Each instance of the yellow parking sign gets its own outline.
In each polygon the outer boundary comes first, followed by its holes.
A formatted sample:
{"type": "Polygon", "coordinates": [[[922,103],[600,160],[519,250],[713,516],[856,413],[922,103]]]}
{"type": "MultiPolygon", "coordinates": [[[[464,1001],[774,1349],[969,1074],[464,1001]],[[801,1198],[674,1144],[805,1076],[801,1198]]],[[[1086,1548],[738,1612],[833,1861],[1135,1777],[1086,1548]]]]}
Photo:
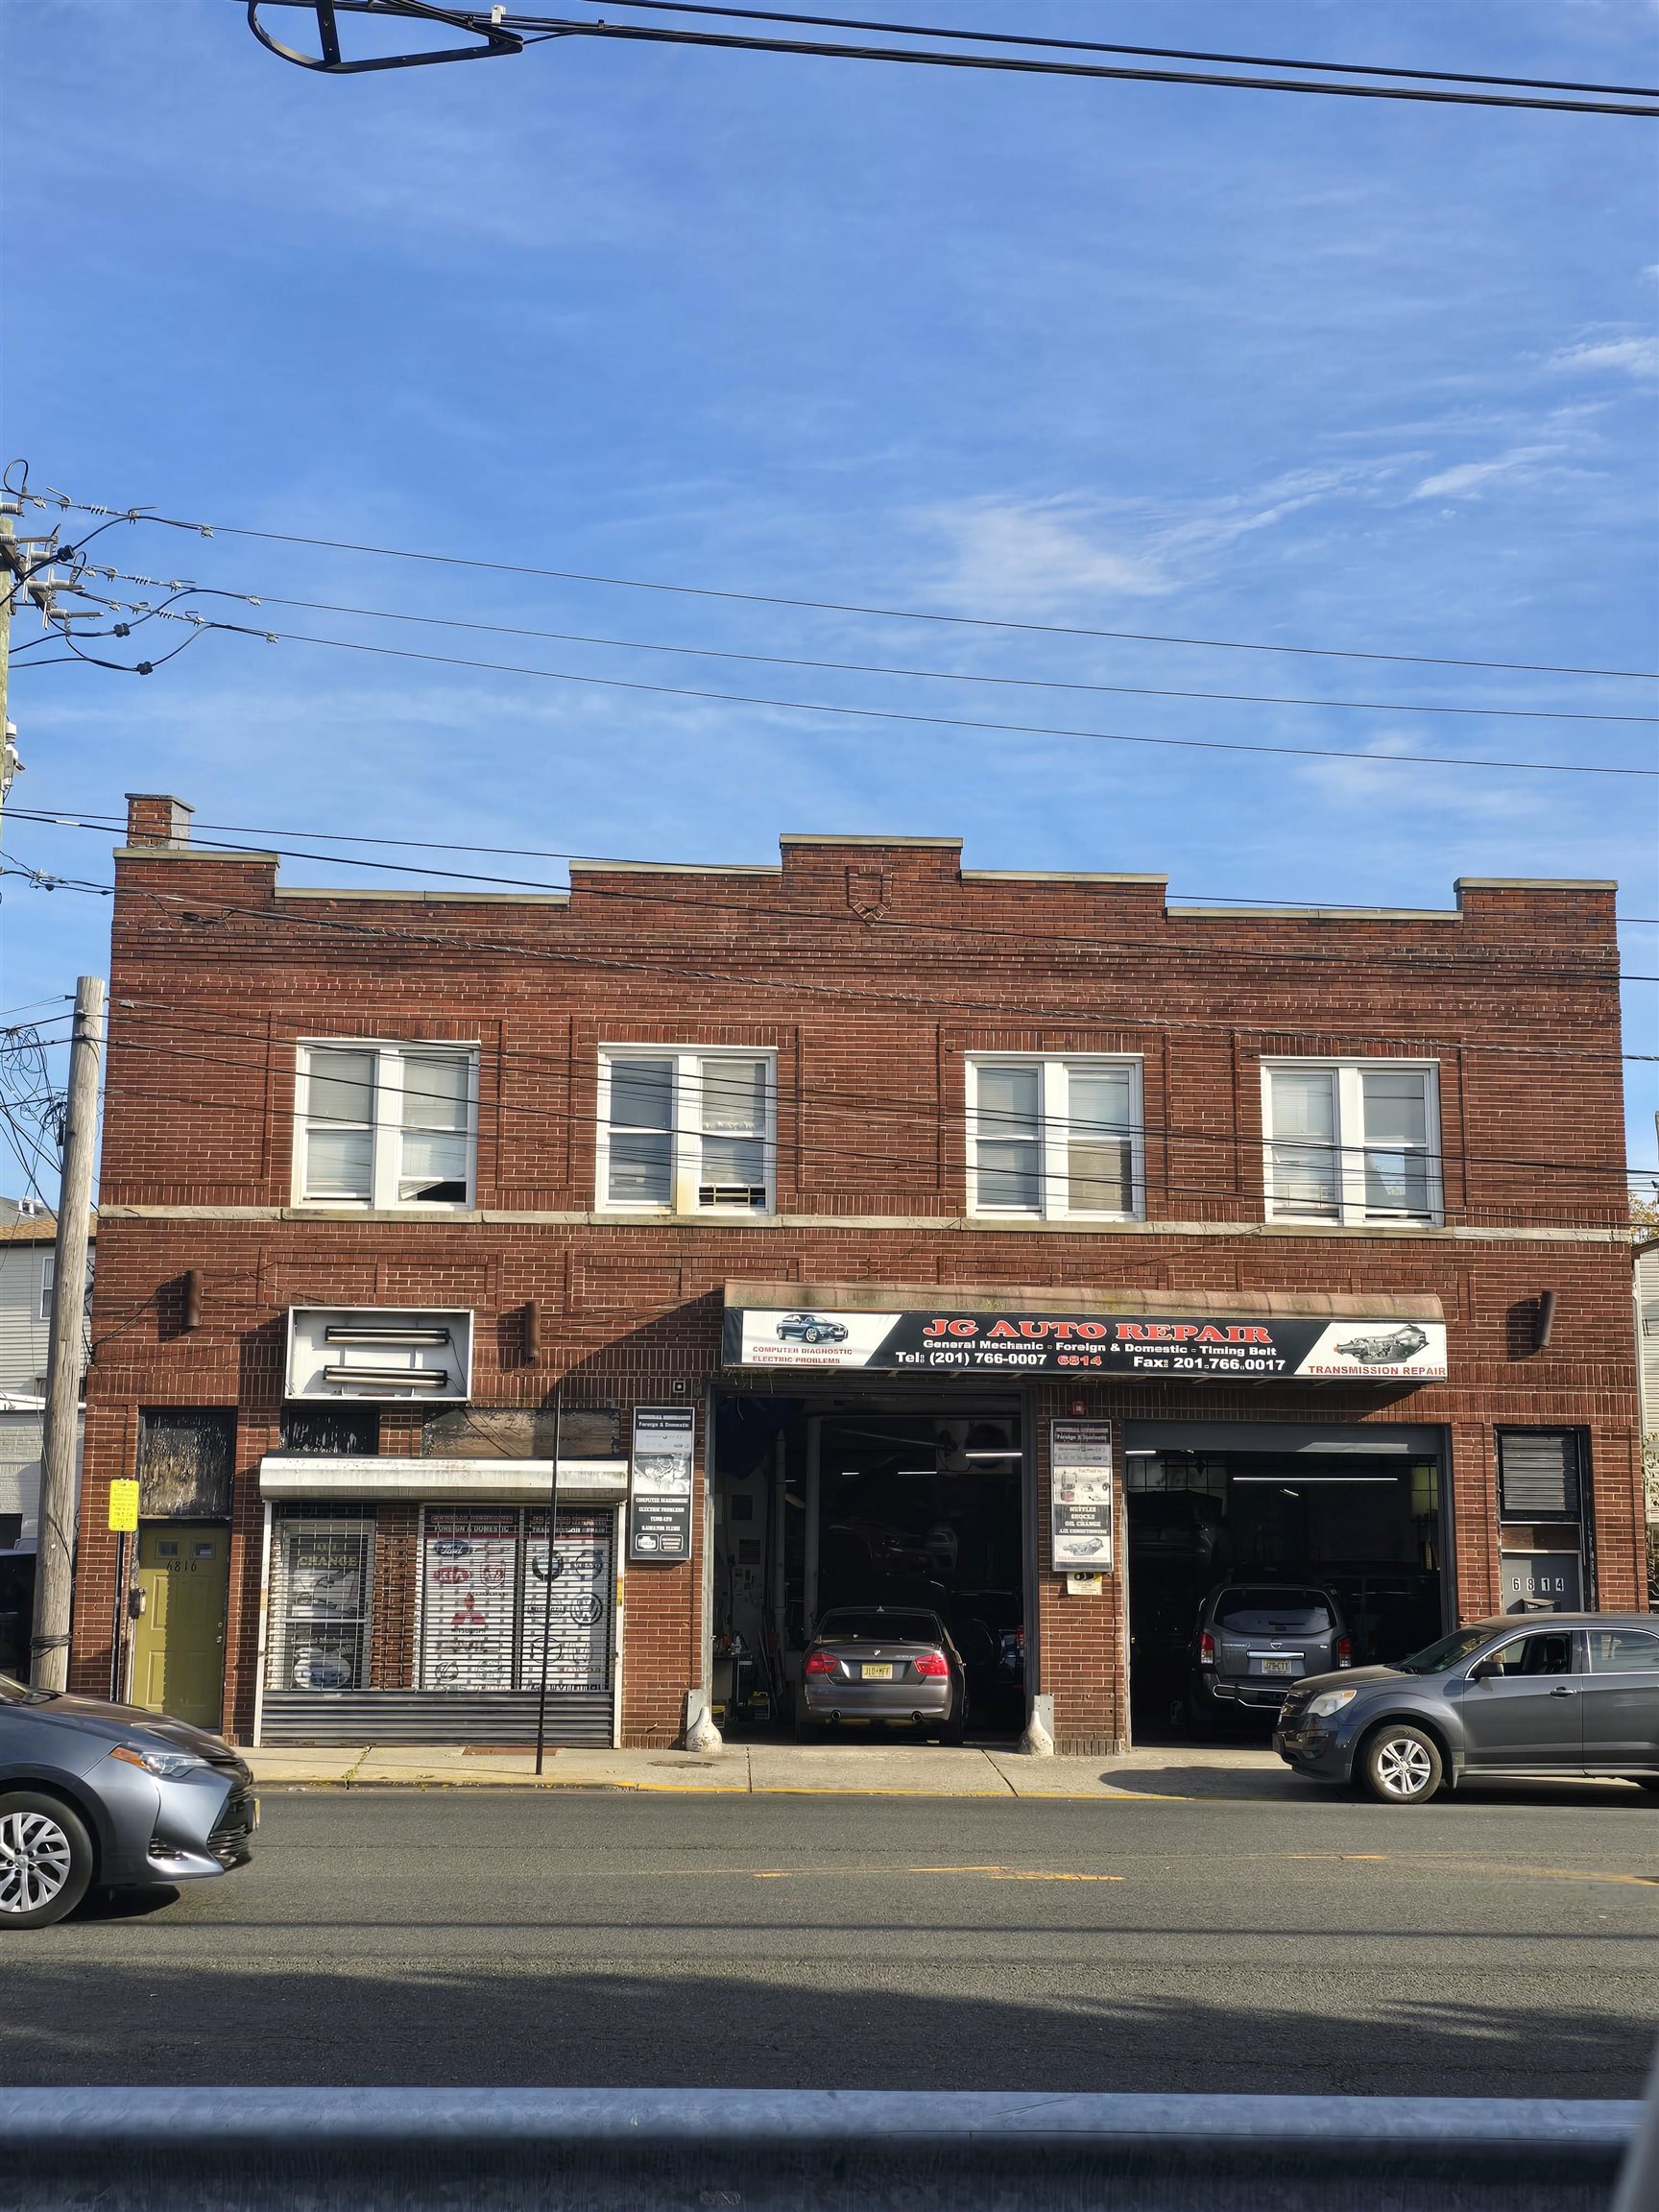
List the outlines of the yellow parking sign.
{"type": "Polygon", "coordinates": [[[137,1480],[119,1479],[111,1481],[109,1488],[108,1527],[111,1532],[135,1532],[138,1525],[139,1484],[137,1480]]]}

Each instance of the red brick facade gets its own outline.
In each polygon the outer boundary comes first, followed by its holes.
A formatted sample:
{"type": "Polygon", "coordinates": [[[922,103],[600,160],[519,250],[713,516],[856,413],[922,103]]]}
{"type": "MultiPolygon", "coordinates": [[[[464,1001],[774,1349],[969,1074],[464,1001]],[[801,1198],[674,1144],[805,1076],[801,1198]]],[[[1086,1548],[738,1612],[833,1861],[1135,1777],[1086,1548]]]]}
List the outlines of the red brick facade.
{"type": "MultiPolygon", "coordinates": [[[[244,1737],[252,1726],[263,1520],[257,1472],[279,1431],[284,1316],[294,1304],[475,1309],[474,1405],[543,1407],[561,1379],[572,1404],[694,1403],[718,1368],[721,1292],[727,1281],[1040,1287],[1239,1302],[1267,1293],[1432,1294],[1449,1325],[1451,1381],[1414,1385],[1045,1382],[1030,1397],[1040,1437],[1049,1416],[1432,1423],[1449,1432],[1458,1615],[1475,1618],[1497,1605],[1496,1426],[1574,1427],[1589,1436],[1598,1603],[1643,1604],[1642,1508],[1624,1200],[1617,960],[1611,885],[1462,883],[1456,911],[1417,915],[1170,910],[1161,878],[975,875],[949,841],[784,840],[781,870],[579,868],[570,897],[279,891],[276,856],[193,852],[174,802],[137,799],[116,866],[106,1120],[73,1664],[81,1688],[108,1684],[115,1540],[104,1531],[107,1483],[132,1471],[139,1407],[236,1406],[239,1418],[224,1720],[244,1737]],[[622,1222],[594,1209],[598,1049],[613,1043],[768,1046],[778,1053],[776,1218],[622,1222]],[[475,1044],[481,1061],[475,1211],[420,1215],[293,1204],[296,1041],[332,1036],[475,1044]],[[990,1225],[965,1216],[964,1054],[994,1049],[1138,1053],[1144,1076],[1146,1219],[1125,1224],[990,1225]],[[1264,1222],[1260,1060],[1272,1053],[1438,1062],[1445,1225],[1348,1230],[1264,1222]],[[1535,1349],[1537,1300],[1557,1293],[1551,1343],[1535,1349]],[[197,1271],[201,1326],[186,1329],[182,1278],[197,1271]]],[[[700,1527],[689,1565],[631,1567],[626,1582],[623,1737],[669,1743],[707,1671],[700,1527]]],[[[1063,1747],[1107,1747],[1127,1733],[1119,1593],[1066,1598],[1037,1540],[1040,1673],[1063,1747]]],[[[377,1680],[405,1665],[411,1625],[392,1601],[375,1616],[377,1680]]],[[[414,1547],[414,1514],[383,1516],[378,1542],[389,1563],[414,1547]]],[[[380,1452],[419,1452],[417,1413],[383,1422],[380,1452]]],[[[1046,1470],[1039,1465],[1036,1528],[1047,1529],[1046,1470]]]]}

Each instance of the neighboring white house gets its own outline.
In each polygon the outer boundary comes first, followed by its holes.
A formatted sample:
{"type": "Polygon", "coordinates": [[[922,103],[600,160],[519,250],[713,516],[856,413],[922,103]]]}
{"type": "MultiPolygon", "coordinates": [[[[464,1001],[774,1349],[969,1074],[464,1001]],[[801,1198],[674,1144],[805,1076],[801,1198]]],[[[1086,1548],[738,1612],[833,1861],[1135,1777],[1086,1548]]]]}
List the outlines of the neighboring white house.
{"type": "Polygon", "coordinates": [[[26,1674],[38,1532],[38,1503],[56,1223],[53,1214],[27,1201],[0,1199],[0,1673],[26,1674]]]}

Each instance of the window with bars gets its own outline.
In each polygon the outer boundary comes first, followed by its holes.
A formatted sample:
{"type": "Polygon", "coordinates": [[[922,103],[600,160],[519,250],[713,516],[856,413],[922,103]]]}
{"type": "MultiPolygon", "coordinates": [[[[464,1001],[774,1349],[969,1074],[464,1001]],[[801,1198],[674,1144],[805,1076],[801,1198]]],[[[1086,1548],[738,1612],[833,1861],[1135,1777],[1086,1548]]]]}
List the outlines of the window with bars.
{"type": "Polygon", "coordinates": [[[1055,1058],[976,1054],[967,1062],[969,1213],[1046,1218],[1079,1216],[1120,1219],[1140,1217],[1145,1206],[1141,1064],[1138,1059],[1098,1055],[1055,1058]]]}
{"type": "Polygon", "coordinates": [[[273,1528],[266,1686],[271,1691],[339,1692],[367,1689],[374,1521],[359,1516],[294,1517],[277,1520],[273,1528]]]}
{"type": "Polygon", "coordinates": [[[1436,1070],[1432,1064],[1299,1062],[1265,1063],[1262,1070],[1265,1190],[1269,1219],[1357,1224],[1396,1221],[1434,1224],[1442,1218],[1436,1070]]]}
{"type": "Polygon", "coordinates": [[[603,1692],[611,1689],[614,1624],[615,1514],[602,1510],[560,1509],[550,1560],[545,1510],[490,1507],[423,1509],[419,1684],[424,1690],[463,1695],[540,1688],[544,1668],[549,1688],[562,1692],[603,1692]]]}
{"type": "Polygon", "coordinates": [[[394,1208],[469,1205],[473,1202],[477,1061],[473,1050],[439,1046],[317,1041],[301,1046],[298,1067],[296,1195],[301,1201],[394,1208]]]}
{"type": "Polygon", "coordinates": [[[768,1213],[773,1205],[775,1141],[775,1057],[770,1053],[612,1047],[601,1054],[599,1076],[598,1202],[603,1208],[658,1213],[768,1213]]]}

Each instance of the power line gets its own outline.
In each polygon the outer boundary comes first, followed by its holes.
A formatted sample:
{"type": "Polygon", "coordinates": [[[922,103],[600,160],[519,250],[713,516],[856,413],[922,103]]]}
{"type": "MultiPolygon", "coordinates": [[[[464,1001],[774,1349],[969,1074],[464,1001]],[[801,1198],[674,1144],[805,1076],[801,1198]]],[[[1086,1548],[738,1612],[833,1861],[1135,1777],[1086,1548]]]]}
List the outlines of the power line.
{"type": "MultiPolygon", "coordinates": [[[[340,74],[523,52],[524,46],[572,36],[727,51],[756,52],[1052,77],[1190,84],[1481,107],[1650,116],[1659,110],[1634,100],[1551,98],[1496,91],[1454,90],[1419,84],[1364,83],[1308,77],[1271,78],[1120,64],[1047,60],[1014,55],[951,52],[946,49],[854,45],[842,42],[510,14],[504,10],[460,11],[421,5],[420,0],[249,0],[248,21],[266,49],[302,66],[340,74]],[[334,21],[335,8],[344,12],[438,23],[475,34],[481,43],[475,47],[344,60],[334,21]],[[260,6],[311,6],[317,14],[324,54],[319,59],[283,45],[259,21],[260,6]]],[[[1519,81],[1471,76],[1462,83],[1499,85],[1519,81]]],[[[811,24],[818,18],[776,14],[764,20],[811,24]]],[[[1322,65],[1292,61],[1278,66],[1312,70],[1322,65]]],[[[1617,86],[1611,92],[1642,96],[1642,88],[1617,86]]],[[[898,34],[902,27],[880,23],[868,28],[898,34]]],[[[738,14],[744,11],[710,9],[698,13],[738,14]]],[[[932,36],[973,38],[943,29],[932,36]]]]}
{"type": "MultiPolygon", "coordinates": [[[[1028,977],[1018,1000],[987,1000],[889,990],[873,991],[789,974],[755,975],[689,966],[637,952],[613,956],[577,948],[383,926],[299,913],[289,904],[281,913],[209,897],[145,891],[136,894],[166,917],[198,929],[238,920],[269,927],[278,921],[364,941],[478,955],[493,955],[627,975],[661,974],[677,984],[687,980],[744,986],[759,992],[801,994],[861,1004],[890,1004],[938,1017],[941,1011],[984,1013],[1028,1025],[1033,1016],[1028,977]]],[[[1296,1035],[1388,1046],[1411,1057],[1427,1057],[1422,1037],[1397,1029],[1342,1030],[1333,1024],[1311,1025],[1295,1014],[1268,1021],[1212,1021],[1146,1015],[1139,1010],[1116,1016],[1095,1008],[1090,1018],[1094,1026],[1124,1031],[1274,1036],[1296,1035]]],[[[1559,1055],[1559,1038],[1526,1046],[1482,1039],[1479,1044],[1440,1037],[1459,1050],[1548,1059],[1559,1055]]],[[[1623,1053],[1578,1046],[1576,1055],[1589,1061],[1646,1060],[1659,1056],[1623,1053]]],[[[107,898],[113,886],[59,878],[59,886],[107,898]]],[[[222,967],[225,955],[204,946],[201,958],[222,967]]],[[[1511,980],[1521,986],[1537,978],[1522,974],[1511,980]]],[[[332,895],[325,890],[312,895],[325,902],[332,895]]],[[[246,950],[246,937],[234,940],[246,950]]]]}
{"type": "MultiPolygon", "coordinates": [[[[138,1012],[196,1038],[261,1048],[246,1059],[222,1053],[181,1050],[175,1045],[120,1034],[111,1042],[114,1052],[142,1051],[265,1077],[264,1034],[190,1019],[163,1001],[118,1001],[122,1012],[138,1012]]],[[[1426,1147],[1421,1155],[1438,1169],[1460,1165],[1513,1168],[1531,1175],[1544,1171],[1575,1180],[1623,1181],[1652,1172],[1646,1168],[1426,1147]]],[[[931,1127],[950,1112],[950,1104],[878,1094],[836,1092],[812,1083],[802,1094],[813,1103],[931,1127]]],[[[562,1103],[544,1106],[523,1098],[496,1097],[491,1104],[502,1114],[592,1130],[605,1125],[598,1114],[582,1109],[567,1095],[562,1103]]],[[[1106,1133],[1164,1142],[1235,1147],[1241,1133],[1144,1118],[1136,1129],[1106,1133]]],[[[906,1151],[862,1151],[832,1131],[820,1138],[791,1140],[802,1151],[888,1167],[912,1165],[914,1154],[906,1151]]],[[[503,1063],[530,1064],[567,1076],[569,1060],[524,1047],[501,1046],[498,1056],[503,1063]]],[[[1173,1182],[1158,1174],[1159,1184],[1198,1195],[1235,1195],[1238,1187],[1173,1182]]],[[[1075,1126],[1067,1117],[1028,1117],[1022,1125],[1067,1131],[1075,1126]]],[[[449,1094],[410,1086],[405,1079],[403,1096],[452,1105],[449,1094]]],[[[1381,1147],[1332,1143],[1304,1148],[1349,1156],[1381,1147]]],[[[211,1101],[229,1110],[251,1111],[249,1098],[211,1101]]],[[[302,1116],[296,1105],[294,1121],[332,1118],[302,1116]]],[[[981,1113],[979,1119],[1001,1125],[997,1117],[981,1113]]],[[[1153,1169],[1146,1167],[1142,1179],[1154,1181],[1153,1169]]],[[[1263,1130],[1260,1141],[1270,1144],[1272,1137],[1263,1130]]],[[[304,1039],[314,1046],[328,1040],[304,1039]]],[[[739,1052],[745,1047],[709,1047],[739,1052]]]]}
{"type": "MultiPolygon", "coordinates": [[[[566,849],[513,848],[433,839],[397,838],[369,834],[222,823],[192,818],[192,832],[216,831],[272,839],[303,838],[317,843],[362,844],[421,851],[563,860],[631,868],[684,867],[684,863],[663,863],[637,855],[597,854],[566,849]]],[[[1375,903],[1257,898],[1231,894],[1167,893],[1173,904],[1196,906],[1233,904],[1320,913],[1350,912],[1362,916],[1376,913],[1375,903]]],[[[125,830],[126,816],[78,808],[42,806],[12,809],[16,818],[50,827],[84,829],[100,831],[125,830]]],[[[1659,926],[1659,917],[1618,916],[1620,926],[1659,926]]],[[[905,922],[905,927],[954,926],[905,922]]],[[[469,880],[489,881],[513,879],[479,876],[469,880]]],[[[1442,910],[1421,910],[1425,917],[1439,918],[1442,910]]],[[[563,887],[538,882],[528,888],[556,889],[563,887]]],[[[709,863],[709,873],[721,873],[718,863],[709,863]]],[[[1060,942],[1094,942],[1065,939],[1060,942]]]]}
{"type": "MultiPolygon", "coordinates": [[[[1659,976],[1595,966],[1540,968],[1535,950],[1494,946],[1474,951],[1392,951],[1365,947],[1332,950],[1264,946],[1218,947],[1165,942],[1155,948],[1161,961],[1191,957],[1211,973],[1232,961],[1258,972],[1264,961],[1348,968],[1403,968],[1411,973],[1473,971],[1500,981],[1612,984],[1659,981],[1659,976]],[[1505,957],[1523,964],[1520,975],[1506,974],[1502,964],[1505,957]]],[[[881,917],[867,926],[878,941],[905,935],[942,938],[941,957],[955,958],[965,941],[1008,942],[1024,950],[1039,945],[1108,957],[1147,950],[1147,940],[1118,940],[995,926],[967,918],[936,923],[899,917],[881,917]]],[[[632,878],[626,890],[613,890],[584,879],[580,888],[583,899],[611,900],[626,905],[654,904],[741,916],[752,921],[816,930],[822,927],[822,917],[783,907],[767,914],[741,901],[667,888],[646,888],[632,878]]],[[[379,872],[420,875],[469,883],[488,883],[534,893],[561,893],[564,887],[540,878],[522,878],[354,856],[354,865],[379,872]]],[[[335,855],[271,842],[252,847],[218,843],[194,849],[204,857],[243,854],[338,863],[335,855]]],[[[613,860],[609,864],[635,870],[650,864],[613,860]]],[[[22,809],[12,809],[17,820],[39,820],[22,809]]],[[[42,887],[49,887],[49,872],[25,871],[42,878],[42,887]]],[[[336,894],[323,886],[312,894],[325,899],[336,894]]],[[[87,822],[70,825],[108,834],[87,822]]],[[[309,833],[276,831],[271,837],[309,833]]],[[[427,845],[422,851],[452,849],[427,845]]]]}
{"type": "MultiPolygon", "coordinates": [[[[1257,703],[1380,712],[1659,726],[1659,716],[1591,711],[1238,693],[1172,687],[1046,679],[887,664],[877,664],[641,640],[292,598],[262,591],[255,595],[194,583],[186,588],[189,593],[233,599],[261,607],[270,605],[403,623],[579,644],[637,653],[994,686],[1233,703],[1257,703]]],[[[140,619],[153,619],[166,609],[143,610],[140,619]]],[[[117,577],[117,581],[145,582],[141,577],[117,577]]]]}
{"type": "Polygon", "coordinates": [[[956,627],[985,628],[1030,634],[1405,664],[1659,682],[1659,671],[1543,663],[1215,638],[1036,622],[982,615],[951,614],[882,605],[818,601],[814,599],[613,576],[215,523],[192,522],[136,508],[119,509],[71,500],[59,493],[55,501],[69,511],[135,523],[152,523],[203,537],[228,536],[434,565],[658,593],[956,627]]]}
{"type": "Polygon", "coordinates": [[[1352,748],[1270,745],[1252,741],[1157,736],[1058,726],[1018,724],[983,718],[924,714],[911,710],[867,708],[761,696],[541,668],[295,633],[286,633],[212,620],[198,625],[196,636],[209,629],[372,656],[520,676],[567,685],[825,716],[838,719],[975,731],[992,734],[1024,734],[1146,747],[1295,757],[1351,759],[1376,766],[1443,765],[1508,773],[1530,772],[1659,780],[1659,770],[1596,763],[1477,758],[1471,757],[1377,753],[1352,748]]]}

